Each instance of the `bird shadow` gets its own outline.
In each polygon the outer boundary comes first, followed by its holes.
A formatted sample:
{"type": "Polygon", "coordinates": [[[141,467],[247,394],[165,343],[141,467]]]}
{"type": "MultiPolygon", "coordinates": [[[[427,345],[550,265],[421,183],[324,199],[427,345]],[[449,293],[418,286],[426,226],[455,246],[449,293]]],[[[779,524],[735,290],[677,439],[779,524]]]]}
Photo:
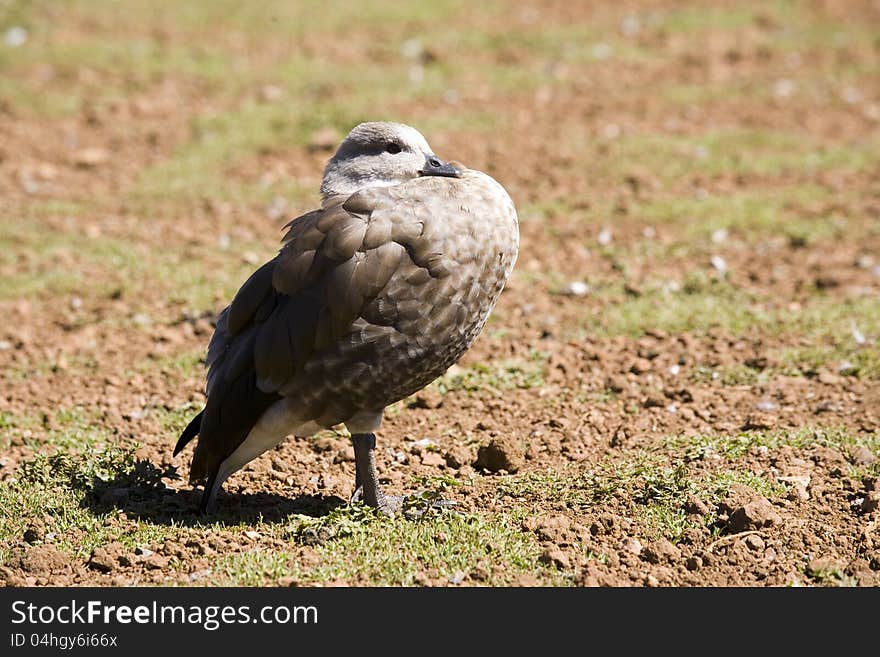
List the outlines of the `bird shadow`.
{"type": "Polygon", "coordinates": [[[168,487],[162,479],[180,480],[176,466],[158,467],[149,460],[137,460],[130,469],[116,474],[112,479],[106,480],[94,477],[81,505],[97,516],[119,511],[124,512],[128,518],[163,525],[191,526],[211,524],[229,526],[260,522],[280,522],[293,515],[320,517],[347,503],[341,497],[330,495],[302,495],[291,498],[271,493],[237,493],[221,491],[217,499],[217,511],[206,515],[199,513],[199,506],[202,493],[201,489],[179,489],[168,487]]]}

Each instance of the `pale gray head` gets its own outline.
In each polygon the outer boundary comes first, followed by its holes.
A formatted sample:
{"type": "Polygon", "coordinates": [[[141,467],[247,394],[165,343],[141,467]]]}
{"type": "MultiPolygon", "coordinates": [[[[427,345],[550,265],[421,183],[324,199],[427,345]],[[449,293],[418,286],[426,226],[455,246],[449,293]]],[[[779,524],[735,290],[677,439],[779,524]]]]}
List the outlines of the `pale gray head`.
{"type": "Polygon", "coordinates": [[[461,171],[436,157],[425,139],[417,130],[404,124],[388,122],[368,122],[359,124],[349,133],[325,168],[321,191],[324,198],[339,194],[352,194],[364,188],[393,186],[423,176],[460,177],[461,171]]]}

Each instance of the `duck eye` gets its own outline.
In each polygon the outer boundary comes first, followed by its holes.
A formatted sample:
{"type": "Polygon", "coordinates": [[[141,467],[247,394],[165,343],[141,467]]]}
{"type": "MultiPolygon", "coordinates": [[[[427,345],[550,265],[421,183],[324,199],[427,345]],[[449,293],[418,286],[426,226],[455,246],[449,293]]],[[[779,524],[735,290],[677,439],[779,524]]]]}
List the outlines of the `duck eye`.
{"type": "Polygon", "coordinates": [[[391,142],[387,144],[385,149],[388,153],[392,154],[396,154],[400,153],[402,149],[399,144],[391,142]]]}

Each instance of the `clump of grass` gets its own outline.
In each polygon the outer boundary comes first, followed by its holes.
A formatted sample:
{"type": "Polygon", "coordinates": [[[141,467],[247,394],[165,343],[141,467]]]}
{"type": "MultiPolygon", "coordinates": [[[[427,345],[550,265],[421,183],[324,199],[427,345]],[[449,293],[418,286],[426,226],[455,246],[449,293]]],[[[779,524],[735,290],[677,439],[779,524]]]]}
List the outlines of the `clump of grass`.
{"type": "Polygon", "coordinates": [[[90,491],[96,482],[109,482],[116,476],[131,469],[135,462],[133,449],[106,448],[95,452],[88,452],[83,455],[77,455],[64,451],[57,451],[51,455],[40,454],[22,465],[20,478],[22,483],[43,488],[61,486],[81,491],[90,491]]]}
{"type": "Polygon", "coordinates": [[[148,543],[159,535],[175,534],[175,529],[139,523],[132,525],[107,524],[106,517],[119,511],[97,512],[90,508],[89,501],[97,498],[112,484],[124,481],[129,485],[158,486],[163,474],[146,462],[136,460],[133,449],[103,446],[80,454],[61,450],[51,454],[39,454],[21,465],[16,476],[0,482],[0,508],[4,509],[0,522],[0,554],[8,555],[12,545],[16,544],[30,524],[46,525],[55,535],[54,542],[60,549],[81,558],[88,557],[94,548],[115,540],[121,540],[132,545],[148,543]]]}

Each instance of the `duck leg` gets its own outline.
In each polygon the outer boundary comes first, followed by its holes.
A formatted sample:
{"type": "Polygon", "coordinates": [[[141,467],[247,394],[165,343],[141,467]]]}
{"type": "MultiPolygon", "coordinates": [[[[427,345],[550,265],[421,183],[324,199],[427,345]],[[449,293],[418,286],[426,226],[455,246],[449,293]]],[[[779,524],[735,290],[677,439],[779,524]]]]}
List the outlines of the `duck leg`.
{"type": "Polygon", "coordinates": [[[366,504],[390,515],[400,510],[403,502],[403,496],[386,496],[381,489],[378,479],[378,475],[375,458],[376,439],[374,433],[352,434],[351,439],[355,455],[356,476],[355,490],[351,498],[352,503],[361,500],[366,504]]]}
{"type": "Polygon", "coordinates": [[[350,499],[351,503],[362,501],[367,505],[377,509],[388,515],[393,515],[400,511],[404,511],[404,515],[411,518],[421,517],[430,508],[446,509],[455,506],[456,502],[448,500],[439,500],[423,505],[417,502],[415,508],[406,508],[407,497],[385,495],[379,484],[375,456],[376,439],[373,433],[365,434],[352,434],[351,438],[354,449],[356,470],[355,490],[350,499]]]}

